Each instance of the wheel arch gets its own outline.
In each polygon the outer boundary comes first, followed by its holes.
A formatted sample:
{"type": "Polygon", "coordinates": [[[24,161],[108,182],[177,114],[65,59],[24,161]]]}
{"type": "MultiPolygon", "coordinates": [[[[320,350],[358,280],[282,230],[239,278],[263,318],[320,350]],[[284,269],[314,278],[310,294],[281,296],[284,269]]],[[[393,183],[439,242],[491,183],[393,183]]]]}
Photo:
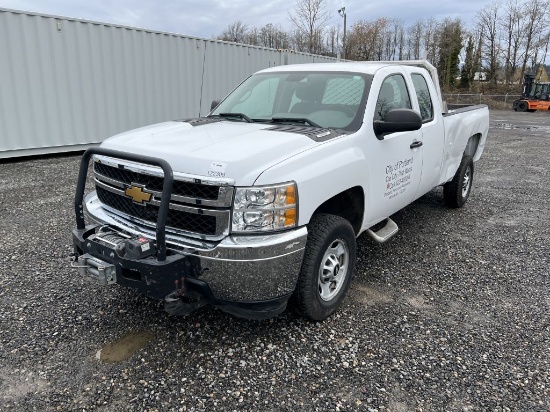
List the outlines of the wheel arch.
{"type": "Polygon", "coordinates": [[[323,213],[339,216],[349,221],[353,228],[356,235],[357,236],[360,232],[363,220],[365,205],[365,197],[363,188],[359,186],[355,186],[339,193],[322,203],[314,212],[312,216],[323,213]]]}
{"type": "Polygon", "coordinates": [[[470,137],[464,151],[463,156],[472,156],[475,160],[476,156],[476,153],[478,149],[481,138],[481,132],[470,137]]]}
{"type": "Polygon", "coordinates": [[[459,208],[463,206],[469,198],[472,188],[472,182],[474,174],[474,168],[475,170],[473,159],[471,155],[465,155],[462,159],[459,167],[455,175],[452,180],[444,185],[443,196],[444,194],[444,201],[446,205],[452,208],[459,208]],[[465,189],[468,184],[466,194],[465,189]],[[467,181],[465,180],[467,175],[467,181]]]}

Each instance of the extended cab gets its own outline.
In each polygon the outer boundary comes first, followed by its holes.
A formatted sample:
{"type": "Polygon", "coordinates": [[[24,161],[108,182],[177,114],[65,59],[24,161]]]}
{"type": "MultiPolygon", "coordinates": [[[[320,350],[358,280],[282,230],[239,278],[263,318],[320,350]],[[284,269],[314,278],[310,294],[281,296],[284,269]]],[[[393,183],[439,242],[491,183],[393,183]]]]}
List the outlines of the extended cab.
{"type": "Polygon", "coordinates": [[[117,283],[164,302],[168,313],[184,315],[208,303],[235,315],[258,319],[274,316],[284,311],[290,298],[300,315],[317,320],[325,319],[340,305],[348,289],[356,262],[356,237],[365,231],[379,243],[388,240],[398,229],[390,216],[437,186],[443,185],[444,201],[451,207],[462,207],[471,193],[474,165],[483,152],[489,125],[487,106],[474,106],[447,112],[441,97],[435,69],[425,61],[316,64],[284,66],[263,70],[249,77],[221,102],[214,102],[212,112],[206,117],[165,122],[126,132],[106,140],[99,148],[90,149],[83,155],[75,200],[77,227],[73,232],[75,263],[83,274],[91,275],[104,284],[117,283]],[[92,158],[95,189],[84,198],[86,176],[92,158]]]}

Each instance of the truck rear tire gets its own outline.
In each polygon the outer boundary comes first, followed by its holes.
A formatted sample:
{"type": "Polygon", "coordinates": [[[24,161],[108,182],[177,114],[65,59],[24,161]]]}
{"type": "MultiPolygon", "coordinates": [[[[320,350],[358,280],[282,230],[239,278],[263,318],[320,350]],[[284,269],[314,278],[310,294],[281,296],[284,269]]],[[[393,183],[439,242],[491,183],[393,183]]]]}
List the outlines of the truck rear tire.
{"type": "Polygon", "coordinates": [[[355,233],[350,223],[342,217],[328,214],[319,214],[313,216],[308,227],[308,239],[300,273],[293,299],[296,311],[302,316],[317,321],[323,320],[329,316],[339,307],[345,296],[349,287],[351,279],[355,269],[356,253],[356,244],[355,233]]]}
{"type": "Polygon", "coordinates": [[[474,165],[472,156],[464,156],[461,161],[460,165],[452,180],[452,181],[445,183],[443,194],[446,205],[453,208],[459,208],[463,206],[468,199],[471,191],[474,173],[474,165]]]}

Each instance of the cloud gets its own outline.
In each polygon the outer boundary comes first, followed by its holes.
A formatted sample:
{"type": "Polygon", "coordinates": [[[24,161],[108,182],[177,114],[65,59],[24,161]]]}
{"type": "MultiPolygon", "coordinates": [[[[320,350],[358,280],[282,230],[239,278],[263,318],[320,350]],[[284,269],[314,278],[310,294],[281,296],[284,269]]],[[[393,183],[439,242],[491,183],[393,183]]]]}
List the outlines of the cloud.
{"type": "MultiPolygon", "coordinates": [[[[0,0],[0,7],[79,18],[104,22],[209,38],[221,33],[229,24],[239,20],[251,27],[261,27],[268,23],[276,24],[287,30],[293,29],[288,15],[295,7],[296,2],[285,0],[205,0],[201,1],[177,0],[110,0],[82,1],[62,0],[0,0]]],[[[401,19],[406,26],[421,18],[426,19],[432,17],[437,19],[461,17],[465,24],[471,23],[480,9],[491,1],[469,0],[441,0],[437,2],[431,2],[415,0],[372,0],[367,2],[363,0],[327,0],[327,8],[330,16],[329,25],[342,27],[343,21],[336,11],[342,6],[346,7],[348,28],[360,20],[372,20],[383,17],[401,19]]]]}

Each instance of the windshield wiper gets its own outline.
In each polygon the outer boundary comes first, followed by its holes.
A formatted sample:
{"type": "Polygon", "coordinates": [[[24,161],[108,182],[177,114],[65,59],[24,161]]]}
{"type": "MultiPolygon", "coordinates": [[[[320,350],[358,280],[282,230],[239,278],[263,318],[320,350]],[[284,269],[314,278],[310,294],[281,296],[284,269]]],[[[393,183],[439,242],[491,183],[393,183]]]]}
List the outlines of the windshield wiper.
{"type": "Polygon", "coordinates": [[[323,127],[321,126],[309,119],[305,118],[284,117],[275,117],[270,120],[275,123],[293,122],[296,123],[307,124],[314,127],[319,127],[319,128],[323,127]]]}
{"type": "Polygon", "coordinates": [[[249,123],[251,123],[255,121],[246,115],[242,113],[219,113],[218,115],[221,117],[227,118],[231,118],[232,117],[241,119],[249,123]]]}

